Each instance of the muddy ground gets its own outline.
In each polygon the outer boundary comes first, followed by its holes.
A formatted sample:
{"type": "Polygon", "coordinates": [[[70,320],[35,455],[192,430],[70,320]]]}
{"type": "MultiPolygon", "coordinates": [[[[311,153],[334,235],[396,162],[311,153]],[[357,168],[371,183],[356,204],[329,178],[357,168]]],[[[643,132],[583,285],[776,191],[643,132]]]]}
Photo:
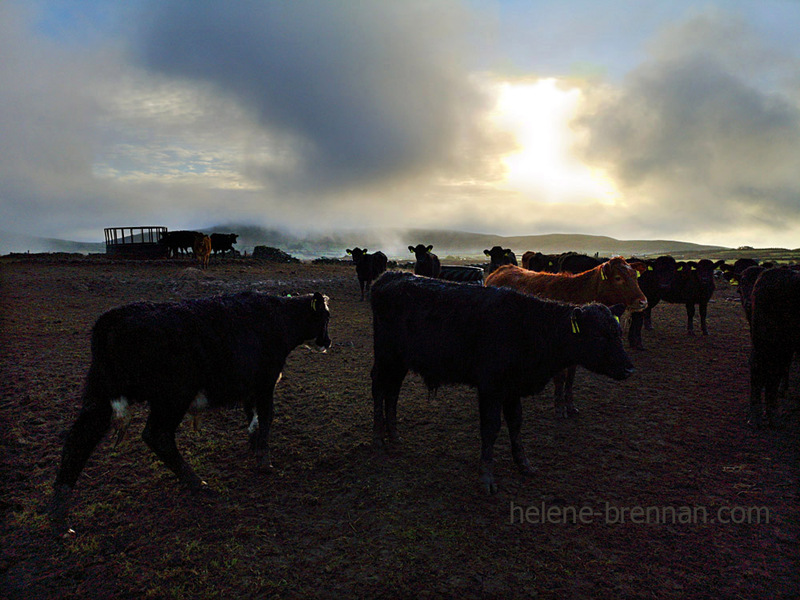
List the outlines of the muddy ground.
{"type": "Polygon", "coordinates": [[[0,398],[2,545],[0,549],[0,598],[288,598],[309,597],[438,598],[797,598],[800,593],[798,471],[800,377],[795,372],[786,401],[787,423],[781,431],[753,431],[746,427],[748,330],[734,290],[723,283],[709,308],[709,337],[687,337],[683,306],[661,305],[654,310],[654,332],[645,332],[646,351],[631,354],[638,371],[622,384],[579,370],[576,387],[579,418],[561,421],[553,416],[552,387],[525,402],[524,438],[537,475],[524,479],[514,468],[504,427],[496,447],[499,494],[488,497],[478,484],[479,433],[476,395],[466,387],[445,387],[432,399],[416,375],[406,380],[398,407],[403,449],[388,457],[371,449],[371,312],[360,298],[352,265],[281,265],[242,260],[216,261],[202,274],[186,260],[111,262],[104,258],[34,257],[0,258],[0,398]],[[110,307],[141,299],[160,301],[209,295],[250,288],[285,294],[319,290],[330,296],[332,349],[322,356],[299,347],[290,357],[277,391],[272,441],[274,473],[257,472],[248,449],[245,417],[239,408],[208,414],[197,433],[185,421],[178,433],[178,446],[214,494],[191,497],[140,440],[146,409],[136,411],[127,439],[115,450],[110,437],[100,444],[77,484],[70,521],[77,534],[62,540],[53,536],[41,511],[50,494],[65,431],[77,414],[82,383],[89,361],[89,333],[96,316],[110,307]]]}

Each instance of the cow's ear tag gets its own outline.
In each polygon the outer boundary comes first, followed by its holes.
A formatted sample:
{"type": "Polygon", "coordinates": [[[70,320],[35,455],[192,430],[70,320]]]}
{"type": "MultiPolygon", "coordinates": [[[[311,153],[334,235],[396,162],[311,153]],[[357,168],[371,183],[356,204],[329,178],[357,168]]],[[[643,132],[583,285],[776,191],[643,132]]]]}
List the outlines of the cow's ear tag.
{"type": "Polygon", "coordinates": [[[617,323],[620,324],[620,320],[618,316],[614,315],[613,315],[617,323]]]}
{"type": "Polygon", "coordinates": [[[602,267],[601,267],[600,271],[601,275],[601,280],[606,280],[607,278],[607,277],[602,267]]]}
{"type": "Polygon", "coordinates": [[[316,311],[317,309],[317,300],[315,297],[312,301],[311,305],[312,311],[316,311]]]}
{"type": "Polygon", "coordinates": [[[573,315],[571,318],[571,325],[573,334],[577,334],[581,332],[580,331],[578,323],[575,317],[573,315]]]}

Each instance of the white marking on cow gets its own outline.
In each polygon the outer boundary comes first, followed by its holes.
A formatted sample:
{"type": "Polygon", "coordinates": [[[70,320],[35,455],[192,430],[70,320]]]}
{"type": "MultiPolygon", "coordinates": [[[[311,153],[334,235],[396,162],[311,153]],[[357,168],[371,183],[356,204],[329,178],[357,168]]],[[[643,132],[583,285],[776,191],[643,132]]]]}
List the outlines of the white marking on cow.
{"type": "Polygon", "coordinates": [[[208,409],[208,399],[205,394],[204,390],[199,390],[189,407],[187,412],[191,415],[192,426],[194,431],[199,431],[200,417],[200,413],[208,409]]]}
{"type": "Polygon", "coordinates": [[[248,428],[248,433],[251,434],[255,433],[255,432],[258,428],[259,421],[258,420],[258,415],[254,414],[250,424],[248,428]]]}
{"type": "Polygon", "coordinates": [[[191,414],[195,414],[204,411],[208,409],[208,399],[205,394],[204,390],[200,390],[190,405],[188,410],[191,414]]]}
{"type": "Polygon", "coordinates": [[[116,422],[116,441],[114,446],[115,448],[123,441],[132,418],[129,410],[129,404],[128,400],[124,395],[111,401],[111,405],[113,412],[113,418],[116,422]]]}
{"type": "Polygon", "coordinates": [[[125,395],[111,401],[111,405],[113,412],[113,418],[116,420],[124,420],[129,419],[128,411],[129,403],[125,395]]]}

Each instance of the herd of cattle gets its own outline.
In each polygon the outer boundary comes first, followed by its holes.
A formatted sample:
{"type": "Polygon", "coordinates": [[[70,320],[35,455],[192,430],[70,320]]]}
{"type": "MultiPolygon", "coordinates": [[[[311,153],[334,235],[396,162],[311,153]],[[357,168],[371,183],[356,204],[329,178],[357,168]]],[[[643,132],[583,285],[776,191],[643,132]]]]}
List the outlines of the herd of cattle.
{"type": "MultiPolygon", "coordinates": [[[[387,255],[359,248],[347,249],[355,264],[362,300],[368,293],[373,316],[374,363],[371,370],[374,444],[378,449],[397,442],[397,405],[402,382],[409,371],[419,374],[431,391],[448,382],[465,384],[477,389],[481,432],[480,480],[489,493],[498,490],[493,474],[493,447],[504,417],[508,428],[514,462],[524,475],[533,472],[521,440],[522,398],[539,392],[553,379],[556,414],[565,418],[577,413],[572,392],[576,365],[620,381],[633,373],[633,365],[625,350],[619,317],[626,311],[632,314],[628,341],[631,348],[642,349],[641,327],[650,328],[650,310],[661,301],[686,304],[688,334],[693,334],[694,305],[700,305],[701,332],[707,336],[706,309],[719,276],[737,284],[752,336],[750,424],[760,428],[765,416],[770,427],[778,426],[777,398],[795,353],[800,352],[800,269],[757,264],[741,260],[729,266],[723,261],[679,262],[668,256],[652,259],[599,258],[570,253],[554,256],[526,251],[520,267],[513,252],[498,246],[486,250],[488,275],[480,267],[443,267],[429,245],[408,246],[416,259],[414,272],[387,271],[387,255]]],[[[319,293],[283,298],[256,291],[168,303],[141,302],[117,307],[100,316],[91,332],[92,359],[84,387],[81,412],[67,434],[49,513],[57,528],[65,526],[68,502],[82,469],[115,418],[123,421],[129,403],[150,405],[143,440],[193,493],[205,485],[181,456],[175,444],[175,431],[187,413],[234,404],[244,405],[258,467],[270,467],[269,432],[273,416],[273,392],[290,351],[311,339],[323,351],[330,346],[328,297],[319,293]]]]}
{"type": "Polygon", "coordinates": [[[224,256],[227,252],[234,256],[236,252],[233,246],[237,241],[238,235],[230,233],[213,233],[209,236],[197,231],[178,230],[165,232],[158,242],[165,247],[167,256],[177,258],[182,254],[187,256],[191,252],[203,269],[208,267],[210,255],[220,253],[224,256]]]}

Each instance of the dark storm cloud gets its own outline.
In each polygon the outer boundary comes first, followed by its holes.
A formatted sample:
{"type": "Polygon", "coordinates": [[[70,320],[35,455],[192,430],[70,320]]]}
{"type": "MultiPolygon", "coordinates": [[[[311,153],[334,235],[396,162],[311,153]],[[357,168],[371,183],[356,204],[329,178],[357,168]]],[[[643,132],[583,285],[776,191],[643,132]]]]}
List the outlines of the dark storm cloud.
{"type": "Polygon", "coordinates": [[[644,198],[638,209],[647,212],[654,226],[690,231],[723,224],[741,225],[749,221],[783,228],[800,219],[800,107],[781,85],[797,77],[800,65],[753,38],[743,22],[711,12],[670,30],[654,44],[654,57],[627,76],[622,88],[611,97],[598,102],[592,113],[578,122],[591,132],[586,152],[587,159],[610,170],[631,198],[644,198]]]}
{"type": "Polygon", "coordinates": [[[464,9],[450,2],[263,2],[242,0],[233,3],[184,1],[155,2],[149,6],[139,49],[146,67],[169,76],[207,82],[255,113],[260,125],[280,141],[281,157],[256,170],[267,183],[323,189],[436,171],[476,170],[489,142],[479,126],[489,101],[469,78],[464,61],[469,53],[462,40],[469,19],[464,9]]]}

